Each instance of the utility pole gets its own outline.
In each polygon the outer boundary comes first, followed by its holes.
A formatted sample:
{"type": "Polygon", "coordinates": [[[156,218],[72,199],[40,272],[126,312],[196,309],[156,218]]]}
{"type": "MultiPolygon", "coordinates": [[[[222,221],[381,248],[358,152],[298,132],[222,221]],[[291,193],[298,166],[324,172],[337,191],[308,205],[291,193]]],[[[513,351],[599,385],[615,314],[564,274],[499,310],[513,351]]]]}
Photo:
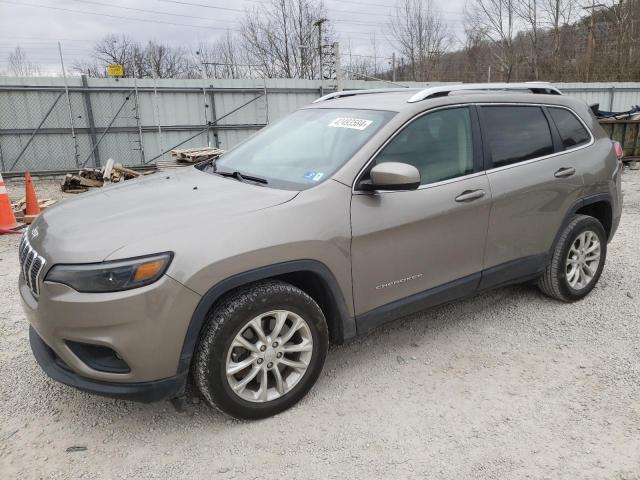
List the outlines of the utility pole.
{"type": "Polygon", "coordinates": [[[199,63],[200,61],[201,67],[201,76],[203,80],[207,78],[206,70],[206,66],[203,57],[199,56],[201,55],[201,52],[200,51],[196,51],[195,53],[198,58],[199,63]]]}
{"type": "Polygon", "coordinates": [[[305,50],[309,48],[307,45],[298,45],[300,57],[300,73],[299,71],[300,78],[306,78],[306,74],[305,76],[307,70],[306,65],[306,59],[305,50]]]}
{"type": "Polygon", "coordinates": [[[323,57],[322,34],[322,25],[329,20],[325,18],[322,18],[313,23],[313,26],[316,26],[318,29],[318,44],[319,66],[320,90],[320,95],[322,96],[324,95],[323,90],[323,57]]]}
{"type": "Polygon", "coordinates": [[[335,57],[334,65],[336,73],[336,90],[341,91],[343,90],[341,57],[340,52],[339,43],[334,41],[333,46],[333,53],[335,57]]]}
{"type": "Polygon", "coordinates": [[[392,70],[392,81],[395,82],[396,80],[396,56],[395,52],[392,52],[391,62],[392,70]]]}
{"type": "Polygon", "coordinates": [[[593,52],[595,45],[594,31],[595,29],[595,16],[596,8],[602,7],[606,8],[606,5],[602,4],[596,4],[594,0],[592,0],[592,5],[581,7],[585,10],[590,10],[591,12],[590,24],[587,47],[587,55],[586,70],[585,81],[588,82],[590,77],[592,62],[593,52]]]}
{"type": "Polygon", "coordinates": [[[69,116],[70,124],[71,135],[74,142],[75,160],[77,166],[80,167],[79,158],[78,145],[77,138],[75,132],[74,121],[70,97],[65,67],[64,66],[62,50],[60,41],[58,43],[58,47],[61,66],[68,108],[68,112],[69,116]]]}

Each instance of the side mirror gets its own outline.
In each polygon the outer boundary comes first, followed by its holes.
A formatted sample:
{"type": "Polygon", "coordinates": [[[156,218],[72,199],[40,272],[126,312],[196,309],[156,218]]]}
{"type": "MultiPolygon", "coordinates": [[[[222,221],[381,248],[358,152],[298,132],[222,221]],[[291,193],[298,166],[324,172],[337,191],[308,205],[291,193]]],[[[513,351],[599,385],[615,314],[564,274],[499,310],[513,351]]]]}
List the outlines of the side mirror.
{"type": "Polygon", "coordinates": [[[397,162],[384,162],[374,166],[370,172],[370,179],[360,183],[360,188],[367,191],[382,190],[412,190],[417,189],[420,184],[420,174],[417,168],[409,164],[397,162]]]}

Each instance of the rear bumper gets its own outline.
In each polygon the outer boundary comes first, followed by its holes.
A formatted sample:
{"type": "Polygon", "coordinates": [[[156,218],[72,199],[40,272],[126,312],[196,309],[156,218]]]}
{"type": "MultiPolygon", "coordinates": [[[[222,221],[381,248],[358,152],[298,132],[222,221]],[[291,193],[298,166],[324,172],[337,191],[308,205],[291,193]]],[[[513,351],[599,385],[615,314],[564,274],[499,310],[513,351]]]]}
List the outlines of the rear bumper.
{"type": "Polygon", "coordinates": [[[36,360],[47,375],[58,382],[92,393],[114,398],[144,402],[151,402],[166,399],[171,399],[183,394],[186,383],[187,373],[172,377],[154,381],[133,383],[120,383],[100,381],[83,377],[73,372],[40,337],[31,326],[29,332],[30,345],[36,360]]]}

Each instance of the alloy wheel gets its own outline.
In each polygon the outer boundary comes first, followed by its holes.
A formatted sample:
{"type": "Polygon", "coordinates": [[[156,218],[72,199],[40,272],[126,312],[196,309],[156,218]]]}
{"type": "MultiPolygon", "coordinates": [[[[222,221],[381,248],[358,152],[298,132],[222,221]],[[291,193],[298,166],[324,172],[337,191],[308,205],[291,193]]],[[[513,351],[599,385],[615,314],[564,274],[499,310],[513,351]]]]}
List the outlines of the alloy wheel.
{"type": "Polygon", "coordinates": [[[260,315],[252,319],[243,326],[232,342],[227,353],[225,370],[228,383],[234,393],[243,399],[252,402],[268,402],[281,397],[291,391],[304,375],[309,366],[313,351],[313,339],[308,323],[300,316],[288,310],[273,310],[260,315]]]}
{"type": "Polygon", "coordinates": [[[590,230],[586,230],[579,234],[572,244],[569,250],[566,261],[566,278],[570,287],[575,290],[580,290],[586,287],[592,281],[598,270],[601,258],[601,248],[600,241],[596,233],[590,230]]]}

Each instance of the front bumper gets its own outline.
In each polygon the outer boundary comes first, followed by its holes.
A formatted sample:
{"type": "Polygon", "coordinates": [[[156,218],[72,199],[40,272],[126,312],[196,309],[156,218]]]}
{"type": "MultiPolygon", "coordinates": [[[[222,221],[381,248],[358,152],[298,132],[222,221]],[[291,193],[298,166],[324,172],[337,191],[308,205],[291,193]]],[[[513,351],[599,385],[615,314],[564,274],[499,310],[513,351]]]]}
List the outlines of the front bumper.
{"type": "Polygon", "coordinates": [[[19,284],[24,311],[32,328],[31,339],[32,349],[39,363],[48,375],[61,382],[85,390],[105,395],[150,401],[175,394],[183,388],[187,372],[178,370],[180,356],[190,319],[201,297],[166,275],[153,284],[128,291],[108,293],[80,293],[65,285],[42,281],[39,298],[35,299],[21,274],[19,284]],[[101,368],[104,363],[93,361],[74,348],[73,344],[81,344],[111,352],[128,367],[121,372],[108,368],[101,368]]]}
{"type": "Polygon", "coordinates": [[[109,397],[142,402],[150,402],[174,398],[181,395],[184,391],[187,376],[186,372],[176,376],[155,381],[127,383],[104,382],[83,377],[73,372],[38,335],[32,327],[29,327],[29,336],[31,348],[38,363],[49,377],[59,382],[79,389],[84,391],[109,397]]]}

